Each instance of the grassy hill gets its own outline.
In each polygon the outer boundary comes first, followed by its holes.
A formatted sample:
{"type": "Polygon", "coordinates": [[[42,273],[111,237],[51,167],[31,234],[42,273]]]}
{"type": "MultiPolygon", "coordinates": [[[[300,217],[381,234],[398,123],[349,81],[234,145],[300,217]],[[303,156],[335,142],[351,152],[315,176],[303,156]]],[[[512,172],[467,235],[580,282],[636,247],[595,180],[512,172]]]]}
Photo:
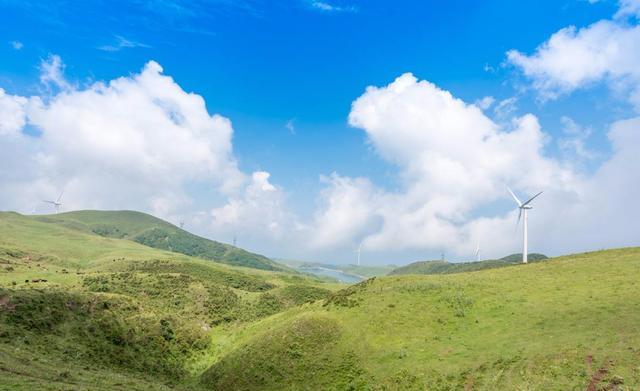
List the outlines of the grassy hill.
{"type": "Polygon", "coordinates": [[[132,211],[103,211],[88,210],[41,216],[31,217],[38,221],[53,224],[61,225],[68,228],[97,234],[105,237],[130,240],[147,246],[211,260],[232,265],[241,266],[265,270],[285,271],[289,269],[261,255],[251,253],[240,248],[203,238],[181,229],[165,221],[144,213],[132,211]]]}
{"type": "Polygon", "coordinates": [[[146,246],[133,241],[101,236],[87,230],[37,220],[13,213],[0,213],[0,390],[118,389],[123,390],[279,390],[316,389],[339,390],[498,390],[639,389],[640,378],[640,248],[619,249],[567,256],[524,265],[438,275],[399,275],[373,278],[351,286],[327,283],[302,275],[229,266],[146,246]]]}
{"type": "Polygon", "coordinates": [[[271,315],[295,306],[327,297],[336,286],[303,275],[235,267],[145,246],[132,241],[101,236],[77,227],[43,221],[13,213],[0,213],[0,390],[31,389],[163,389],[168,387],[193,389],[201,357],[210,351],[212,335],[271,315]]]}
{"type": "Polygon", "coordinates": [[[202,381],[212,389],[276,390],[286,389],[493,390],[639,389],[640,378],[640,248],[597,252],[557,258],[550,261],[470,273],[422,276],[395,276],[372,279],[337,292],[323,302],[296,308],[247,326],[223,355],[202,376],[202,381]]]}
{"type": "MultiPolygon", "coordinates": [[[[489,260],[474,262],[459,262],[453,263],[445,261],[423,261],[415,262],[392,270],[387,274],[391,275],[414,274],[445,274],[467,272],[511,266],[516,264],[520,264],[522,260],[522,254],[514,254],[495,260],[489,260]]],[[[548,259],[548,257],[542,254],[533,253],[528,255],[528,262],[536,262],[548,259]]]]}

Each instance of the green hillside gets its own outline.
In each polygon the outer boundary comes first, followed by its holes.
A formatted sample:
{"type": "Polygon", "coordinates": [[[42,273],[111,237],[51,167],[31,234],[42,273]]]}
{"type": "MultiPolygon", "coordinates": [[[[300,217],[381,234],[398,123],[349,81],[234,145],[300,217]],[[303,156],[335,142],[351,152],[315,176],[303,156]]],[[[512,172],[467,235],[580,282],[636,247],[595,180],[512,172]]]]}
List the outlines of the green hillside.
{"type": "Polygon", "coordinates": [[[259,269],[284,271],[289,269],[277,263],[262,255],[254,254],[239,248],[200,237],[179,228],[165,221],[144,213],[132,211],[103,211],[87,210],[42,216],[34,216],[33,218],[39,221],[63,226],[69,228],[97,234],[106,237],[131,240],[147,246],[211,260],[232,265],[259,269]]]}
{"type": "Polygon", "coordinates": [[[212,336],[228,328],[236,328],[295,306],[327,297],[337,285],[294,274],[235,267],[152,248],[127,240],[104,237],[78,228],[41,221],[14,213],[0,213],[0,389],[66,389],[73,386],[82,389],[162,389],[166,386],[193,389],[195,376],[212,346],[212,336]]]}
{"type": "Polygon", "coordinates": [[[523,265],[440,275],[399,275],[373,278],[351,286],[327,283],[304,275],[236,267],[149,247],[129,240],[101,236],[86,230],[9,213],[0,213],[0,390],[115,390],[498,390],[635,390],[640,386],[640,248],[619,249],[566,256],[523,265]]]}
{"type": "Polygon", "coordinates": [[[424,276],[396,276],[371,279],[335,293],[325,302],[291,310],[248,326],[217,362],[202,375],[203,383],[213,389],[274,390],[283,389],[493,390],[639,389],[640,378],[640,247],[568,256],[544,262],[470,273],[424,276]]]}
{"type": "MultiPolygon", "coordinates": [[[[510,266],[522,263],[522,254],[513,254],[496,260],[489,260],[474,262],[456,262],[454,263],[446,261],[423,261],[415,262],[392,270],[387,274],[392,275],[415,274],[444,274],[468,272],[510,266]]],[[[548,259],[548,257],[542,254],[533,253],[528,255],[528,261],[532,263],[548,259]]]]}

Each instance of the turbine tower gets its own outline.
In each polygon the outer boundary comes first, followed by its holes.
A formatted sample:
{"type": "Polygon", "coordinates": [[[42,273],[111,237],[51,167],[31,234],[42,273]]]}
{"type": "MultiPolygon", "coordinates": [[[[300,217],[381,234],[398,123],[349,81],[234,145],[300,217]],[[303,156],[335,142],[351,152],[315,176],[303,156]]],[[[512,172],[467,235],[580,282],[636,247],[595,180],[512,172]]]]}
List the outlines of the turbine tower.
{"type": "Polygon", "coordinates": [[[64,192],[64,190],[55,201],[47,200],[43,200],[43,202],[52,204],[53,205],[55,209],[55,213],[58,214],[63,204],[62,203],[62,199],[64,192]]]}
{"type": "Polygon", "coordinates": [[[360,244],[356,252],[357,252],[357,266],[360,266],[360,261],[361,253],[362,243],[360,243],[360,244]]]}
{"type": "Polygon", "coordinates": [[[538,196],[543,193],[542,191],[538,193],[525,202],[523,203],[520,201],[510,188],[507,188],[509,192],[517,203],[519,209],[519,213],[516,228],[517,228],[522,217],[523,221],[523,243],[522,262],[527,264],[528,244],[528,229],[527,225],[528,219],[528,210],[533,208],[529,204],[538,196]]]}

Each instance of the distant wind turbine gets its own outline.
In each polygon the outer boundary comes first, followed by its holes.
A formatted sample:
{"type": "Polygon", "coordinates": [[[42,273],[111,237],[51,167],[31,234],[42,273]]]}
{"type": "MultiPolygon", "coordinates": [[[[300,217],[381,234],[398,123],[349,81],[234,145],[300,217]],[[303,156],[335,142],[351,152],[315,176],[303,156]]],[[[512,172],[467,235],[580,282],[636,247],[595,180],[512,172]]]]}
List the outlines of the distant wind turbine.
{"type": "Polygon", "coordinates": [[[360,266],[360,259],[361,255],[362,243],[360,243],[360,244],[356,252],[357,252],[357,266],[360,266]]]}
{"type": "Polygon", "coordinates": [[[519,213],[516,228],[519,224],[522,217],[523,219],[523,250],[522,257],[523,263],[527,263],[528,245],[528,229],[527,225],[528,219],[528,210],[533,208],[529,204],[538,196],[543,193],[542,191],[538,193],[525,202],[523,203],[520,201],[510,188],[507,188],[509,192],[517,203],[519,209],[519,213]]]}
{"type": "Polygon", "coordinates": [[[64,190],[55,201],[49,200],[43,200],[43,202],[51,204],[54,206],[57,215],[59,213],[61,208],[63,204],[62,202],[62,198],[64,193],[64,190]]]}
{"type": "Polygon", "coordinates": [[[480,246],[480,242],[478,240],[477,245],[475,251],[475,256],[476,262],[479,261],[480,246]]]}

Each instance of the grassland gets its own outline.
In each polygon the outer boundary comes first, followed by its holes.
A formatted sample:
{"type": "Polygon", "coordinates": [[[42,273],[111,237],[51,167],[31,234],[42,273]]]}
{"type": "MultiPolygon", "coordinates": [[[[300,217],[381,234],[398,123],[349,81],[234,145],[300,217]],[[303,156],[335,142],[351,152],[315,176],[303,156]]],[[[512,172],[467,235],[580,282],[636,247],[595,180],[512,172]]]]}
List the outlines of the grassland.
{"type": "Polygon", "coordinates": [[[351,286],[327,283],[303,275],[235,267],[145,246],[128,240],[113,238],[5,212],[0,215],[0,390],[118,389],[122,390],[171,389],[234,390],[459,390],[639,390],[640,386],[640,248],[617,249],[555,258],[542,262],[451,274],[423,275],[400,275],[373,278],[351,286]]]}

